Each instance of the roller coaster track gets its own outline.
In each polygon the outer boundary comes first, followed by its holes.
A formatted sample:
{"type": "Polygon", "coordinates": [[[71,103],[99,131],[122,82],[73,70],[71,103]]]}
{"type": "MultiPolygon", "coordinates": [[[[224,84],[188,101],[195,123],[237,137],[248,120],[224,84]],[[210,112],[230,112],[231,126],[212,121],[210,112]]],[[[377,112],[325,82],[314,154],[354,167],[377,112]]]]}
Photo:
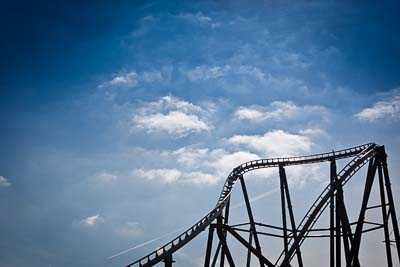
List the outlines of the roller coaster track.
{"type": "MultiPolygon", "coordinates": [[[[306,237],[315,224],[330,202],[330,198],[332,194],[334,194],[335,189],[332,184],[330,184],[324,188],[324,189],[311,206],[301,221],[297,228],[297,232],[300,232],[296,239],[292,236],[289,241],[290,248],[285,259],[284,259],[282,264],[289,261],[294,257],[294,253],[295,249],[303,243],[306,237]]],[[[375,148],[379,147],[374,144],[370,144],[370,145],[349,162],[337,175],[338,182],[343,186],[351,179],[351,177],[373,157],[375,156],[376,152],[375,148]]],[[[284,254],[284,250],[277,259],[277,263],[284,254]]]]}
{"type": "MultiPolygon", "coordinates": [[[[352,176],[372,158],[375,156],[380,146],[373,143],[369,143],[347,149],[314,155],[282,158],[262,159],[247,162],[238,166],[228,175],[215,207],[206,215],[197,222],[191,227],[175,238],[161,247],[136,261],[125,266],[130,267],[150,267],[166,259],[189,242],[209,226],[221,215],[229,200],[237,181],[246,173],[256,169],[297,165],[325,162],[332,161],[345,158],[354,157],[337,175],[338,182],[343,186],[350,180],[352,176]]],[[[283,258],[281,266],[287,266],[295,254],[295,250],[302,244],[322,213],[330,202],[330,198],[335,192],[335,188],[330,183],[322,192],[314,202],[297,227],[298,236],[291,235],[288,245],[290,245],[288,252],[282,251],[275,265],[283,258]]]]}

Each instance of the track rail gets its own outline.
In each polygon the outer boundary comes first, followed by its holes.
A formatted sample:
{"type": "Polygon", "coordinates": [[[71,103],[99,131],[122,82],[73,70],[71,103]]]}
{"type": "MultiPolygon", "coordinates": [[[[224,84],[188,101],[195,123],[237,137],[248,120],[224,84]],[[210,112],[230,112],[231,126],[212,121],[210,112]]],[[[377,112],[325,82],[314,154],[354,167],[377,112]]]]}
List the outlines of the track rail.
{"type": "MultiPolygon", "coordinates": [[[[222,212],[230,196],[239,177],[246,173],[256,169],[284,166],[299,165],[323,162],[356,156],[340,173],[340,182],[346,183],[362,165],[355,163],[364,160],[364,164],[368,161],[367,158],[378,145],[372,143],[366,144],[342,150],[319,154],[304,156],[280,158],[264,159],[255,160],[244,163],[236,167],[228,176],[225,182],[215,208],[202,218],[186,231],[161,247],[138,260],[125,266],[128,267],[150,267],[160,262],[185,245],[199,234],[217,218],[222,212]]],[[[324,209],[328,202],[324,199],[329,197],[332,190],[329,184],[314,203],[303,219],[299,227],[304,223],[304,225],[312,228],[320,214],[314,208],[319,206],[319,210],[324,209]],[[315,221],[310,221],[311,215],[315,221]]],[[[305,237],[309,233],[305,231],[304,233],[300,232],[299,237],[293,243],[303,242],[305,237]]],[[[283,262],[291,260],[291,256],[286,256],[283,262]]],[[[293,244],[290,250],[293,255],[294,249],[293,244]]]]}

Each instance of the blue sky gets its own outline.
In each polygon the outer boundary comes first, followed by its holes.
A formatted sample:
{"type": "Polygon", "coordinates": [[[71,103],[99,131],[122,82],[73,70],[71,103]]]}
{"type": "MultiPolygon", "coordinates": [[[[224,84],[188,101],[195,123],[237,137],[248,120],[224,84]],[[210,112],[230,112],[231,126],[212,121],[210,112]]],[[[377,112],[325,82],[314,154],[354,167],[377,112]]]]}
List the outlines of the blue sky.
{"type": "MultiPolygon", "coordinates": [[[[0,266],[118,266],[136,259],[169,239],[163,239],[110,260],[111,255],[192,224],[214,206],[225,178],[235,165],[251,159],[316,153],[349,147],[373,141],[385,145],[388,152],[393,188],[398,203],[400,192],[399,166],[400,66],[399,4],[394,2],[302,1],[206,1],[89,1],[84,4],[63,1],[2,1],[0,11],[1,32],[0,129],[2,133],[0,160],[0,266]]],[[[288,169],[289,182],[298,205],[298,218],[329,178],[325,165],[288,169]]],[[[255,208],[260,220],[274,220],[265,214],[266,205],[270,214],[276,210],[271,203],[277,200],[277,172],[273,170],[249,175],[248,183],[252,196],[259,196],[255,208]]],[[[204,236],[177,254],[179,266],[197,266],[205,249],[204,236]]],[[[368,253],[380,236],[373,236],[365,246],[365,261],[375,260],[368,253]]],[[[355,212],[358,204],[356,194],[348,194],[349,205],[355,212]]],[[[356,193],[362,190],[362,176],[350,186],[356,193]]],[[[326,254],[318,252],[317,258],[323,259],[326,254]]],[[[318,244],[309,243],[309,247],[314,250],[318,244]]],[[[238,210],[237,221],[244,219],[238,210]]]]}

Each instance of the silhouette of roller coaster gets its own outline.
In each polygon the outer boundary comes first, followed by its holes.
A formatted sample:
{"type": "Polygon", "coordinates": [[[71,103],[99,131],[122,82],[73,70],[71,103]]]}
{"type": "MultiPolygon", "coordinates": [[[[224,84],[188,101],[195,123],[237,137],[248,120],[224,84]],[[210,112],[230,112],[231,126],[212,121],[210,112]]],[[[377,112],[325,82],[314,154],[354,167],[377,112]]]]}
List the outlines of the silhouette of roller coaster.
{"type": "Polygon", "coordinates": [[[390,267],[400,262],[400,235],[389,175],[385,147],[374,143],[369,143],[363,145],[332,152],[306,156],[253,160],[240,165],[232,170],[226,180],[216,205],[211,211],[187,230],[166,244],[138,260],[127,265],[127,267],[150,267],[162,262],[167,267],[172,266],[174,253],[187,244],[202,232],[208,228],[208,237],[205,251],[204,262],[204,267],[217,266],[243,266],[235,262],[227,241],[228,234],[239,242],[247,252],[245,267],[250,267],[253,258],[258,265],[272,267],[276,266],[287,267],[295,265],[302,267],[303,263],[301,251],[303,242],[308,238],[315,237],[322,237],[329,238],[329,266],[337,267],[342,265],[358,267],[363,265],[359,258],[362,237],[364,233],[376,230],[383,229],[386,260],[382,258],[382,266],[386,265],[390,267]],[[282,217],[282,227],[255,222],[244,178],[245,173],[258,169],[273,167],[279,168],[280,188],[280,197],[282,217]],[[296,224],[285,169],[288,166],[309,164],[323,162],[330,162],[330,182],[316,199],[304,216],[300,223],[296,224]],[[368,166],[358,219],[353,222],[349,221],[343,196],[343,187],[364,165],[368,166]],[[241,186],[249,222],[238,225],[229,225],[230,197],[238,181],[241,186]],[[283,241],[283,249],[275,261],[268,259],[261,249],[259,235],[280,237],[283,241]],[[368,205],[374,181],[377,175],[380,198],[380,204],[372,206],[368,205]],[[329,228],[321,229],[313,228],[323,212],[329,205],[329,228]],[[370,222],[365,219],[366,212],[371,209],[381,209],[382,223],[370,222]],[[342,159],[352,159],[337,173],[336,162],[342,159]],[[278,230],[283,232],[279,235],[258,231],[260,227],[278,230]],[[213,242],[214,234],[218,239],[217,246],[213,250],[213,242]],[[244,238],[239,232],[248,232],[248,237],[244,238]],[[392,258],[392,253],[397,254],[397,260],[392,258]]]}

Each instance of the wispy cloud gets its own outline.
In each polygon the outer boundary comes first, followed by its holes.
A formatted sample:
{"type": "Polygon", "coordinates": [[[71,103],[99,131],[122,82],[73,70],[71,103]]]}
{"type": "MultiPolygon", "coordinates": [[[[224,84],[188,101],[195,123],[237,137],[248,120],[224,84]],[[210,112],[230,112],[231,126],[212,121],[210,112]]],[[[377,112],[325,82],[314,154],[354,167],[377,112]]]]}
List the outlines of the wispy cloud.
{"type": "Polygon", "coordinates": [[[113,87],[135,87],[138,83],[138,74],[134,71],[130,71],[132,72],[122,73],[120,74],[115,76],[110,80],[103,82],[97,86],[100,88],[113,87]]]}
{"type": "Polygon", "coordinates": [[[141,83],[152,83],[158,81],[162,81],[164,78],[164,73],[165,69],[162,70],[137,72],[135,71],[123,72],[119,74],[114,76],[109,80],[105,81],[98,85],[99,88],[130,88],[138,86],[141,83]]]}
{"type": "Polygon", "coordinates": [[[139,20],[137,25],[135,28],[131,33],[133,37],[139,37],[145,35],[151,29],[155,26],[159,19],[156,17],[152,15],[146,15],[139,20]]]}
{"type": "Polygon", "coordinates": [[[187,71],[187,76],[191,81],[195,81],[204,80],[206,81],[219,78],[225,76],[226,74],[231,68],[229,65],[221,66],[212,66],[200,65],[202,66],[198,66],[193,69],[187,71]]]}
{"type": "Polygon", "coordinates": [[[211,29],[217,28],[221,26],[221,23],[217,22],[209,16],[204,15],[202,12],[199,12],[195,13],[183,13],[176,15],[176,17],[182,19],[191,23],[196,24],[202,26],[207,26],[213,28],[211,29]]]}
{"type": "Polygon", "coordinates": [[[104,170],[100,172],[95,174],[94,177],[94,179],[98,182],[105,183],[107,184],[116,181],[118,179],[117,175],[114,174],[110,172],[104,170]]]}
{"type": "Polygon", "coordinates": [[[261,81],[265,80],[269,78],[269,76],[259,68],[254,66],[248,65],[236,65],[226,64],[224,65],[199,65],[192,69],[186,70],[186,74],[187,78],[191,81],[207,81],[212,80],[219,79],[225,76],[231,75],[251,77],[261,81]]]}
{"type": "Polygon", "coordinates": [[[137,111],[132,120],[135,127],[139,129],[143,129],[149,133],[158,133],[162,132],[170,134],[176,137],[183,137],[192,133],[196,133],[204,131],[211,131],[212,126],[208,119],[209,113],[201,107],[174,97],[166,96],[157,101],[148,103],[138,110],[137,111]]]}
{"type": "Polygon", "coordinates": [[[255,105],[253,106],[240,107],[235,113],[235,118],[242,120],[257,121],[259,122],[268,120],[272,120],[276,121],[290,119],[299,119],[313,116],[318,117],[324,119],[330,114],[326,107],[313,105],[298,106],[294,102],[290,101],[274,101],[268,107],[255,105]]]}
{"type": "Polygon", "coordinates": [[[4,176],[0,176],[0,187],[7,187],[11,186],[11,184],[4,176]]]}
{"type": "Polygon", "coordinates": [[[390,98],[383,101],[376,102],[372,107],[364,109],[355,115],[358,119],[362,121],[373,122],[381,120],[389,120],[396,121],[400,120],[400,91],[396,90],[394,96],[393,94],[390,98]]]}

